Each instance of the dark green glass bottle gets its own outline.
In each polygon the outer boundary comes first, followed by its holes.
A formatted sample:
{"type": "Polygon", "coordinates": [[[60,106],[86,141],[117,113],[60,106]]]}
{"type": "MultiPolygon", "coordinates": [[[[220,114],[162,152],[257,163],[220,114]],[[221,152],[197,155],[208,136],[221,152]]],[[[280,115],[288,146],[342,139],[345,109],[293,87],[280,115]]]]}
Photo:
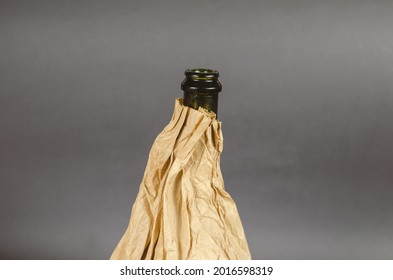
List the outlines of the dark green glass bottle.
{"type": "Polygon", "coordinates": [[[183,102],[184,105],[195,109],[202,107],[217,114],[218,102],[218,93],[222,91],[222,86],[218,79],[219,75],[219,72],[215,70],[200,68],[195,68],[191,69],[186,69],[185,74],[186,78],[182,81],[181,85],[181,89],[184,91],[183,102]]]}

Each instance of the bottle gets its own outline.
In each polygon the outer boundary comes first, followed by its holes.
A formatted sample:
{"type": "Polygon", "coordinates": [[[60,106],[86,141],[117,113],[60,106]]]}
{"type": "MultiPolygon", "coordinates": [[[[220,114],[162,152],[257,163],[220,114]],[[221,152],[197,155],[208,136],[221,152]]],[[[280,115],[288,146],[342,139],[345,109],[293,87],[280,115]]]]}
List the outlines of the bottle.
{"type": "Polygon", "coordinates": [[[222,91],[222,86],[218,79],[219,75],[219,72],[215,70],[202,68],[192,68],[185,71],[186,78],[182,81],[181,85],[181,89],[184,91],[183,102],[184,105],[198,110],[199,107],[202,107],[207,110],[213,112],[217,115],[218,101],[218,93],[222,91]]]}
{"type": "Polygon", "coordinates": [[[250,259],[251,257],[242,224],[235,203],[225,189],[220,166],[220,158],[223,148],[223,138],[221,128],[221,122],[216,119],[218,95],[223,88],[218,80],[219,72],[209,69],[195,68],[185,70],[185,78],[180,85],[184,93],[184,97],[176,99],[174,111],[170,122],[156,138],[150,151],[149,157],[137,197],[133,206],[128,227],[112,254],[110,259],[161,260],[182,260],[209,259],[214,260],[229,259],[250,259]]]}

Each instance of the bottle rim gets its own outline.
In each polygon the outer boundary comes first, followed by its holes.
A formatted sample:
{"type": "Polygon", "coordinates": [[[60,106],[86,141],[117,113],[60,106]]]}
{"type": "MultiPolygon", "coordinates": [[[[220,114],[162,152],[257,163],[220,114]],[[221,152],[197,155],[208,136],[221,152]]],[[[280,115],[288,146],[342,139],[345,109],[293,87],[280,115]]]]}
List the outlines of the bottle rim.
{"type": "Polygon", "coordinates": [[[219,77],[219,73],[217,70],[205,68],[191,68],[185,70],[185,74],[187,77],[191,77],[191,79],[196,80],[209,80],[216,79],[219,77]]]}

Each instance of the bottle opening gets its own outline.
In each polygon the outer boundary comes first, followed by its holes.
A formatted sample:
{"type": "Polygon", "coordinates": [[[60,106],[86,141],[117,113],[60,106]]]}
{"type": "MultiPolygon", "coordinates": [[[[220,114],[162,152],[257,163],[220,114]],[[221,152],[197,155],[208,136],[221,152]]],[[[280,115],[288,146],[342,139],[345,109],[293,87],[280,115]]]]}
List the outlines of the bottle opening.
{"type": "Polygon", "coordinates": [[[203,68],[191,68],[193,69],[188,69],[185,71],[185,75],[191,79],[197,81],[199,80],[204,81],[208,81],[217,80],[218,76],[219,76],[219,72],[215,70],[211,69],[203,68]]]}
{"type": "Polygon", "coordinates": [[[218,71],[210,69],[202,68],[193,68],[191,69],[187,69],[186,72],[189,71],[189,72],[204,74],[208,74],[217,73],[218,75],[218,71]]]}

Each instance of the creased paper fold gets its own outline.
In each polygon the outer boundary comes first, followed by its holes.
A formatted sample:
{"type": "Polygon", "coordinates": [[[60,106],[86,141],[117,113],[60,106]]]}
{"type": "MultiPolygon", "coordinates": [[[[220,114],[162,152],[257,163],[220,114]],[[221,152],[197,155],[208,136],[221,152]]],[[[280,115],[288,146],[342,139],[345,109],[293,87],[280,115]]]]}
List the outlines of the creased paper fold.
{"type": "Polygon", "coordinates": [[[183,105],[181,97],[176,100],[172,118],[169,123],[157,137],[152,146],[142,182],[135,202],[132,209],[130,221],[126,231],[112,254],[111,259],[132,259],[137,260],[164,259],[211,259],[215,260],[226,259],[251,259],[245,235],[235,203],[224,188],[224,183],[220,168],[220,157],[223,147],[223,139],[220,122],[215,118],[215,114],[200,108],[196,110],[183,105]]]}

